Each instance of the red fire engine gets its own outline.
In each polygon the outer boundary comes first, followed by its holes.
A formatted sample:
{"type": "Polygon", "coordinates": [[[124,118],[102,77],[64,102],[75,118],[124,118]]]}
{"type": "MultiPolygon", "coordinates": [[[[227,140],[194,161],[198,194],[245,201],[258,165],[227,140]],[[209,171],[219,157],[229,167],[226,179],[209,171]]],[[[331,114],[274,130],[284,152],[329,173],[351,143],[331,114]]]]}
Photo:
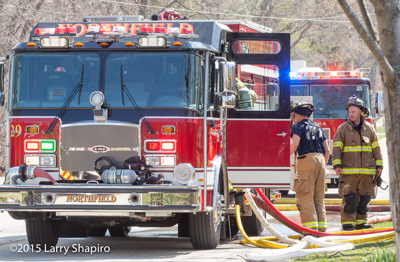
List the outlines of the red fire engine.
{"type": "MultiPolygon", "coordinates": [[[[291,73],[290,91],[292,100],[300,99],[311,100],[316,107],[316,111],[313,114],[313,120],[323,129],[328,140],[331,153],[333,145],[332,140],[337,129],[343,122],[347,120],[347,112],[344,107],[349,96],[355,95],[363,100],[366,106],[371,113],[367,120],[371,123],[380,118],[376,116],[376,110],[371,110],[371,84],[370,79],[364,77],[362,70],[350,71],[333,71],[309,72],[305,69],[304,72],[291,73]]],[[[333,170],[330,156],[326,176],[329,181],[328,187],[338,187],[338,177],[333,170]]],[[[376,105],[382,104],[379,100],[376,105]]]]}
{"type": "MultiPolygon", "coordinates": [[[[215,248],[219,241],[234,224],[233,200],[234,190],[230,190],[229,181],[236,187],[261,187],[268,188],[289,186],[290,167],[289,158],[289,110],[290,94],[289,83],[290,47],[288,34],[235,32],[220,22],[179,20],[167,21],[144,21],[137,17],[86,17],[82,23],[38,23],[32,31],[28,42],[22,42],[15,46],[9,56],[9,83],[7,100],[1,95],[0,104],[5,106],[7,114],[7,173],[4,184],[0,188],[0,210],[8,211],[13,218],[26,220],[28,242],[34,245],[55,245],[60,237],[103,236],[108,228],[110,236],[125,236],[131,226],[172,226],[178,223],[178,236],[189,236],[194,248],[215,248]],[[235,84],[235,69],[237,65],[243,75],[256,71],[262,76],[256,90],[258,97],[256,102],[245,108],[238,107],[241,98],[235,84]],[[269,83],[271,73],[275,76],[273,83],[269,83]]],[[[254,222],[249,215],[245,227],[254,228],[254,222]]],[[[237,193],[236,200],[241,200],[237,193]]]]}

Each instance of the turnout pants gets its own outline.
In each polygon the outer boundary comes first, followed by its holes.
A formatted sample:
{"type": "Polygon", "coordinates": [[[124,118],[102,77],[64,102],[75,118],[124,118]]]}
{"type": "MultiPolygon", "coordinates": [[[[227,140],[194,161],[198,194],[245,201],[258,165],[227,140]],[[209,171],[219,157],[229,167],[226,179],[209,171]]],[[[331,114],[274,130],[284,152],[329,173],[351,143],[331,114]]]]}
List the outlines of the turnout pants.
{"type": "Polygon", "coordinates": [[[293,189],[296,193],[295,201],[300,214],[302,225],[307,228],[320,231],[325,232],[327,228],[326,219],[326,213],[324,201],[325,189],[325,164],[324,155],[317,153],[312,153],[304,155],[298,157],[296,163],[296,171],[294,185],[293,189]]]}
{"type": "Polygon", "coordinates": [[[369,209],[368,205],[374,190],[373,176],[369,175],[354,174],[350,175],[342,175],[339,180],[339,195],[342,196],[341,223],[344,224],[351,224],[355,226],[367,222],[367,217],[369,209]]]}

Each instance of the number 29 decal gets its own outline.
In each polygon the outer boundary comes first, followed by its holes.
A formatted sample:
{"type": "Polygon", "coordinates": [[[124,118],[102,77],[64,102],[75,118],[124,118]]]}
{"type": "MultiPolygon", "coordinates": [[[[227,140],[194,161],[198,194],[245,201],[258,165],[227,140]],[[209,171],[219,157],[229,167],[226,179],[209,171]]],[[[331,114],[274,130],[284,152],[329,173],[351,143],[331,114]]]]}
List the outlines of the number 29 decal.
{"type": "Polygon", "coordinates": [[[20,136],[22,132],[22,128],[21,125],[11,125],[10,128],[10,137],[18,137],[20,136]]]}

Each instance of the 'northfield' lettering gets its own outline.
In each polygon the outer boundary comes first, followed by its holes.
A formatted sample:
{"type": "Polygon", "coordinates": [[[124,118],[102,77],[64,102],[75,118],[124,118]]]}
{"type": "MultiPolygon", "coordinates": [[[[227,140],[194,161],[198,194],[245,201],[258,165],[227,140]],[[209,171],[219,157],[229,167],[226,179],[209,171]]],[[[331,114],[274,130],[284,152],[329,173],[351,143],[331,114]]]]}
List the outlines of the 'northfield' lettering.
{"type": "Polygon", "coordinates": [[[78,203],[91,202],[98,202],[96,203],[103,202],[116,202],[116,196],[110,195],[67,195],[67,202],[74,202],[78,203]]]}

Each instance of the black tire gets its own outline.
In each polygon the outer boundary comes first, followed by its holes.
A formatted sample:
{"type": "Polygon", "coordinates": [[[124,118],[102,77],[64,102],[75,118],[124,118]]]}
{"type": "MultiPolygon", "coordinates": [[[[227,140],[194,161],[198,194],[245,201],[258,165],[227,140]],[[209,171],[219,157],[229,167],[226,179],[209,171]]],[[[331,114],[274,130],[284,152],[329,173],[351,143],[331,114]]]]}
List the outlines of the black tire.
{"type": "Polygon", "coordinates": [[[221,224],[220,222],[213,222],[219,219],[217,219],[216,211],[214,210],[210,212],[199,212],[196,214],[189,214],[189,228],[190,238],[193,248],[198,249],[215,249],[219,243],[220,238],[221,224]]]}
{"type": "MultiPolygon", "coordinates": [[[[235,236],[239,231],[236,220],[236,216],[229,216],[229,221],[228,219],[226,222],[226,236],[230,237],[231,238],[235,236]]],[[[226,218],[227,220],[228,218],[228,217],[226,218]]]]}
{"type": "Polygon", "coordinates": [[[130,230],[130,227],[109,227],[108,229],[111,236],[112,237],[125,237],[129,234],[130,230]]]}
{"type": "Polygon", "coordinates": [[[101,237],[105,236],[106,232],[107,232],[107,228],[105,227],[92,227],[88,228],[88,236],[91,237],[101,237]]]}
{"type": "Polygon", "coordinates": [[[289,192],[289,190],[282,190],[278,191],[280,192],[282,196],[287,196],[289,192]]]}
{"type": "Polygon", "coordinates": [[[54,246],[58,243],[59,235],[58,231],[57,222],[56,222],[47,218],[45,219],[26,220],[26,226],[27,238],[30,245],[33,245],[34,248],[41,248],[42,250],[46,247],[50,247],[54,246]]]}
{"type": "Polygon", "coordinates": [[[188,215],[184,215],[178,223],[178,237],[189,237],[190,235],[189,230],[189,226],[188,215]]]}
{"type": "Polygon", "coordinates": [[[243,228],[247,235],[250,236],[260,236],[263,230],[263,227],[261,223],[257,218],[255,214],[254,213],[250,216],[243,216],[241,217],[243,228]]]}

